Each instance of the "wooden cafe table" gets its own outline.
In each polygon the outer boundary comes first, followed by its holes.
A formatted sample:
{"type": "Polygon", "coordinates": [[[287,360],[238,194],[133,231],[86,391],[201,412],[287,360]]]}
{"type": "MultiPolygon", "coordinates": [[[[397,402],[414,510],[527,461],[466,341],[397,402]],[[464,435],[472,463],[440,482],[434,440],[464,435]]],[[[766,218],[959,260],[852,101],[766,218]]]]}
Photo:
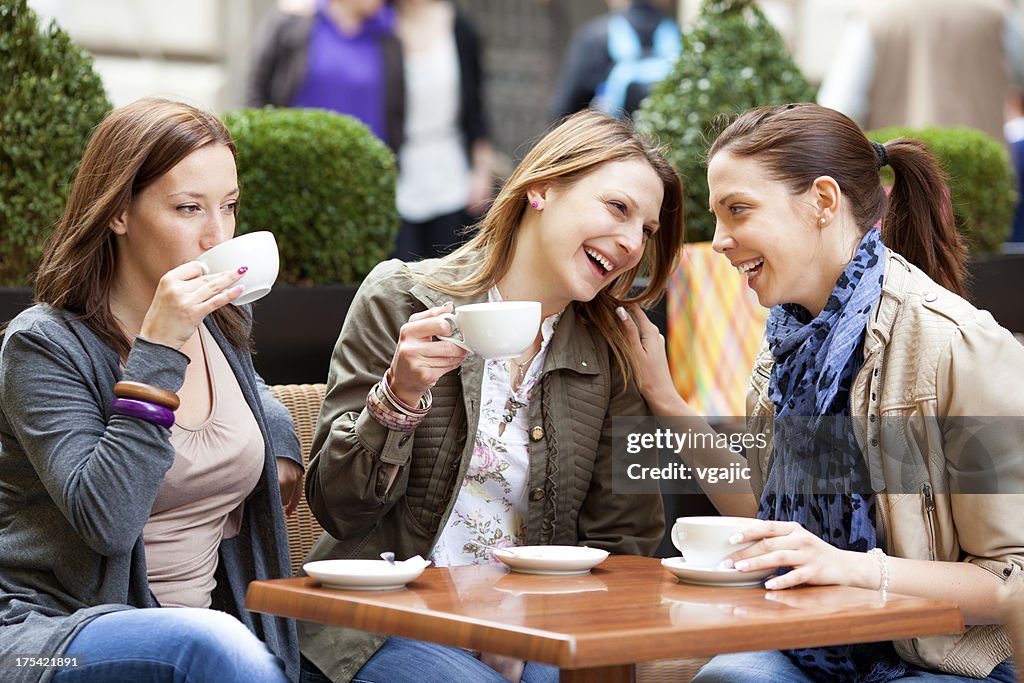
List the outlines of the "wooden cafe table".
{"type": "Polygon", "coordinates": [[[586,575],[557,577],[511,573],[501,564],[429,569],[400,591],[364,592],[322,588],[315,579],[307,577],[251,582],[245,604],[250,610],[439,643],[560,666],[562,682],[597,681],[614,683],[631,681],[635,662],[733,652],[818,646],[954,633],[963,630],[962,616],[955,604],[891,593],[883,604],[878,591],[836,586],[802,588],[773,592],[758,588],[692,586],[679,583],[655,558],[613,555],[586,575]]]}

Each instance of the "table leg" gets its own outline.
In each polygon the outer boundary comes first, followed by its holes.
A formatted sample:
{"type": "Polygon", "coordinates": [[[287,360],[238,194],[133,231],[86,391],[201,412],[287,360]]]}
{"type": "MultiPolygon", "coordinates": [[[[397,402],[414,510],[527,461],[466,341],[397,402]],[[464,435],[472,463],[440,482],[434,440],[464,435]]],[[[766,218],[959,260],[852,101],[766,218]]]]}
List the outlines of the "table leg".
{"type": "Polygon", "coordinates": [[[634,683],[634,665],[630,664],[621,665],[575,669],[561,669],[559,683],[634,683]]]}

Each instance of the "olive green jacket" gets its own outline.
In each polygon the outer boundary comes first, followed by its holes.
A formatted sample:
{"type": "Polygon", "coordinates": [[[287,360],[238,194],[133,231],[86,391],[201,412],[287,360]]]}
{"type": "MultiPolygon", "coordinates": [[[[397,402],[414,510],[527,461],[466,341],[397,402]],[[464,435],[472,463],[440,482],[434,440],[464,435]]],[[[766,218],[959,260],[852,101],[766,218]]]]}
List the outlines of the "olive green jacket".
{"type": "MultiPolygon", "coordinates": [[[[424,422],[413,432],[390,431],[375,421],[365,408],[366,392],[380,379],[391,363],[400,328],[412,314],[453,300],[458,305],[486,299],[486,293],[470,299],[453,298],[421,283],[411,273],[438,277],[439,260],[409,264],[393,260],[379,265],[365,279],[351,306],[333,354],[326,395],[318,421],[306,483],[308,503],[325,530],[307,559],[376,558],[381,551],[394,551],[397,557],[429,556],[450,514],[471,458],[479,416],[483,361],[471,355],[459,369],[443,376],[433,389],[433,406],[424,422]]],[[[570,305],[563,313],[546,354],[539,388],[528,408],[530,431],[526,544],[583,544],[621,554],[651,554],[663,538],[664,514],[660,495],[620,495],[612,492],[612,416],[647,415],[647,408],[634,384],[623,385],[609,347],[594,326],[585,322],[570,305]]],[[[335,681],[348,681],[383,642],[385,636],[300,621],[300,646],[304,655],[335,681]]]]}

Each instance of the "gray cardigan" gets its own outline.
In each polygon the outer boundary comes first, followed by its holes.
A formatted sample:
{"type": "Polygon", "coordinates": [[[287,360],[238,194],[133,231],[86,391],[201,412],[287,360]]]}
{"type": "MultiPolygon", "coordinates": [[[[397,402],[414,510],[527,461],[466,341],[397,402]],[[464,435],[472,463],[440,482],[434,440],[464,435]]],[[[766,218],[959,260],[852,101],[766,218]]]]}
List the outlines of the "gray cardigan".
{"type": "MultiPolygon", "coordinates": [[[[189,358],[173,349],[136,338],[122,373],[118,355],[81,322],[46,305],[36,305],[17,316],[8,327],[0,353],[0,679],[7,681],[48,680],[53,669],[14,667],[16,656],[58,656],[87,621],[101,614],[133,607],[159,607],[148,586],[142,532],[161,481],[175,459],[168,429],[136,419],[110,415],[114,384],[122,378],[179,390],[189,358]]],[[[290,570],[275,456],[302,460],[290,415],[271,395],[253,369],[249,353],[232,347],[208,320],[207,325],[224,352],[264,436],[267,455],[259,485],[247,501],[240,534],[221,543],[212,607],[236,616],[285,662],[291,680],[298,678],[298,652],[293,621],[245,611],[242,604],[249,580],[289,576],[290,570]]]]}

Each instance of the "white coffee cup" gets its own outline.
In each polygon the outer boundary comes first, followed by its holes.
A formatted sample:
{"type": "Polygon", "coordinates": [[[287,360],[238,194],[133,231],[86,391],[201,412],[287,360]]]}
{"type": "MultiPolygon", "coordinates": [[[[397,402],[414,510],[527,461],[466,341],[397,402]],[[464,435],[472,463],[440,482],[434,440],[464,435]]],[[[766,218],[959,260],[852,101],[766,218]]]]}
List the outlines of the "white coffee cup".
{"type": "Polygon", "coordinates": [[[243,266],[247,267],[247,271],[234,285],[245,285],[243,293],[231,302],[235,305],[242,305],[256,301],[269,293],[277,278],[279,270],[279,258],[277,244],[273,233],[268,231],[260,231],[241,235],[213,247],[195,259],[203,266],[204,274],[236,270],[243,266]]]}
{"type": "Polygon", "coordinates": [[[536,301],[503,301],[471,304],[456,307],[455,312],[441,315],[452,325],[452,332],[461,334],[461,339],[442,335],[439,339],[451,342],[486,359],[516,358],[535,341],[541,318],[541,303],[536,301]]]}
{"type": "Polygon", "coordinates": [[[687,565],[704,568],[717,568],[725,558],[742,549],[751,546],[752,542],[734,545],[729,542],[729,538],[752,525],[756,520],[751,518],[739,517],[696,516],[677,518],[671,532],[672,543],[682,553],[687,565]]]}

